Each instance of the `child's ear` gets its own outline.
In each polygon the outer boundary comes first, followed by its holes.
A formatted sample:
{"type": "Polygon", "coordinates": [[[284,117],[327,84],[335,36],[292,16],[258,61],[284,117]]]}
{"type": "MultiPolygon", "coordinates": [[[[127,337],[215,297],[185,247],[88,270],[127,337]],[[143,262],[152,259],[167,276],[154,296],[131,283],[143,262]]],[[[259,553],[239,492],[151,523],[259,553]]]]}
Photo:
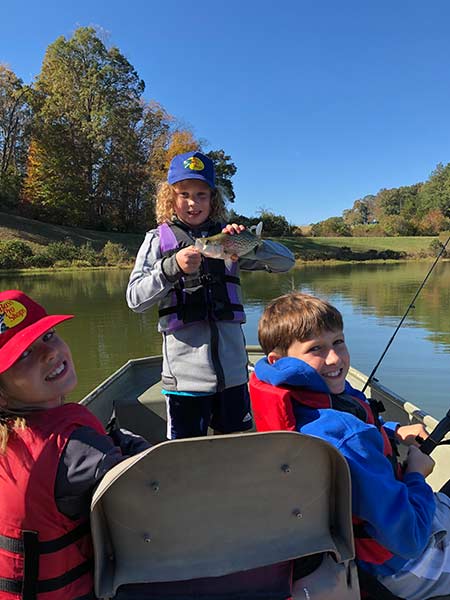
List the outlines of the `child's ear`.
{"type": "Polygon", "coordinates": [[[267,357],[269,364],[273,364],[283,356],[278,352],[276,351],[271,351],[267,356],[267,357]]]}

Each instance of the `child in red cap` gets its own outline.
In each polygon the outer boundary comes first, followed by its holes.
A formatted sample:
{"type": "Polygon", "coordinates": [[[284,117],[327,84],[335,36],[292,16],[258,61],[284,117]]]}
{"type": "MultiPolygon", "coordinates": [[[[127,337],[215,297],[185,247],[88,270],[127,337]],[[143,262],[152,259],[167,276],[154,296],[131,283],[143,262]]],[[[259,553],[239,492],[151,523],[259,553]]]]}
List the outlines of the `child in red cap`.
{"type": "Polygon", "coordinates": [[[58,600],[93,599],[93,570],[91,541],[89,525],[89,510],[92,490],[105,473],[127,455],[136,454],[150,446],[144,439],[124,431],[107,435],[101,423],[82,405],[64,402],[65,396],[74,389],[77,379],[69,347],[55,332],[54,327],[74,315],[47,315],[46,310],[20,290],[0,291],[0,549],[0,589],[12,598],[24,597],[58,600]]]}

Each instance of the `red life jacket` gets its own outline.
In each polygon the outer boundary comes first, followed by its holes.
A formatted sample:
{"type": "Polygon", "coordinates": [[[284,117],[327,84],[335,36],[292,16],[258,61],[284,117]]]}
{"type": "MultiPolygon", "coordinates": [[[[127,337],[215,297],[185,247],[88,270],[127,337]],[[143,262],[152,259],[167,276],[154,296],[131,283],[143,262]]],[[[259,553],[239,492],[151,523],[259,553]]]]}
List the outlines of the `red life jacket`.
{"type": "Polygon", "coordinates": [[[70,435],[78,426],[88,426],[102,434],[106,433],[98,419],[83,406],[71,403],[52,409],[39,411],[27,417],[26,429],[15,429],[9,436],[6,453],[0,456],[1,493],[0,498],[0,599],[5,600],[69,600],[89,596],[93,591],[93,577],[92,544],[88,519],[72,520],[58,511],[54,496],[55,482],[59,461],[70,435]]]}
{"type": "MultiPolygon", "coordinates": [[[[302,389],[295,389],[291,387],[275,386],[259,380],[253,372],[250,378],[249,385],[253,416],[257,431],[289,430],[296,431],[297,427],[292,402],[298,402],[303,405],[317,409],[332,408],[332,402],[329,394],[302,389]]],[[[354,515],[353,518],[356,557],[366,562],[376,564],[382,564],[394,556],[391,552],[372,538],[365,532],[364,521],[354,515]]],[[[383,451],[385,456],[390,459],[393,453],[391,444],[384,428],[377,423],[369,405],[357,397],[352,396],[365,410],[367,423],[378,427],[383,439],[383,451]]]]}

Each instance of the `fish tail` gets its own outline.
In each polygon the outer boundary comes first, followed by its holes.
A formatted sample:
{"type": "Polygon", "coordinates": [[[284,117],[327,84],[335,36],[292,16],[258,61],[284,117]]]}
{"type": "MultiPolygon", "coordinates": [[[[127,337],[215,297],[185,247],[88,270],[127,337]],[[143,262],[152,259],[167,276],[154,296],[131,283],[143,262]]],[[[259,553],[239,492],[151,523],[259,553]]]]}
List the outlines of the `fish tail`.
{"type": "Polygon", "coordinates": [[[249,230],[253,233],[259,238],[261,237],[261,235],[263,227],[263,222],[261,221],[256,225],[254,225],[249,228],[249,230]]]}

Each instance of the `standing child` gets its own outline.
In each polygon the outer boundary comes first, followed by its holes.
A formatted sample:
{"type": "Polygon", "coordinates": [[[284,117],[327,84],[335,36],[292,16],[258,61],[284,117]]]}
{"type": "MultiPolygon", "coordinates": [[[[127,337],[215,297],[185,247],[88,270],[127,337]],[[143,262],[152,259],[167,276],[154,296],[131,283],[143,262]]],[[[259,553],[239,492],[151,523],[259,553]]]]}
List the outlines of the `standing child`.
{"type": "Polygon", "coordinates": [[[155,304],[159,307],[159,329],[163,337],[163,359],[162,380],[167,403],[168,419],[168,437],[172,439],[207,435],[208,425],[221,434],[251,429],[252,423],[247,385],[247,358],[242,325],[245,321],[238,269],[280,272],[289,270],[294,265],[294,257],[288,249],[279,243],[266,241],[230,266],[222,260],[203,257],[194,246],[196,238],[209,236],[222,232],[237,236],[245,229],[242,225],[232,224],[225,225],[225,207],[221,192],[216,188],[214,165],[208,157],[198,152],[189,152],[174,157],[168,170],[168,181],[161,184],[157,195],[156,206],[157,228],[148,232],[137,256],[127,289],[127,301],[130,308],[137,312],[143,312],[155,304]]]}
{"type": "Polygon", "coordinates": [[[257,430],[289,429],[322,438],[337,447],[347,460],[352,479],[352,509],[354,525],[356,556],[360,568],[374,576],[395,594],[407,600],[422,600],[448,594],[450,589],[450,498],[442,493],[434,493],[424,478],[433,471],[434,461],[417,448],[416,436],[427,437],[422,425],[402,426],[391,423],[382,424],[361,392],[355,390],[346,380],[351,360],[344,339],[342,317],[337,309],[319,298],[296,292],[276,298],[266,307],[259,324],[259,340],[266,356],[256,364],[250,383],[250,391],[257,430]],[[410,445],[404,473],[398,468],[388,434],[389,430],[396,440],[410,445]]]}
{"type": "Polygon", "coordinates": [[[47,315],[43,307],[19,290],[0,291],[0,581],[1,599],[70,600],[94,600],[92,550],[89,523],[90,502],[93,489],[104,474],[127,455],[135,454],[150,446],[144,439],[122,431],[115,432],[115,442],[106,433],[101,423],[83,406],[72,403],[64,404],[64,397],[75,388],[77,380],[70,350],[53,328],[73,315],[47,315]]]}

